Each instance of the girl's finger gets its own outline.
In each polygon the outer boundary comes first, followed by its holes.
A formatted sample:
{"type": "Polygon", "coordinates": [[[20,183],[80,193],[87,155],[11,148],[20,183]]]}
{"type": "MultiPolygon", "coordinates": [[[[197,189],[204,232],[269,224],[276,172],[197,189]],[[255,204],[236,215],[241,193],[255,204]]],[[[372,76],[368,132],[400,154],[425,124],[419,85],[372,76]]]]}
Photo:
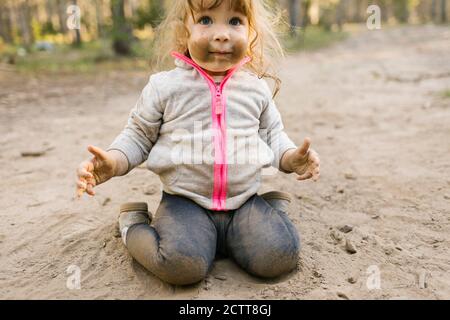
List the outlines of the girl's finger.
{"type": "Polygon", "coordinates": [[[306,172],[308,173],[303,174],[298,177],[297,176],[297,180],[306,180],[311,178],[312,177],[312,173],[310,172],[306,172]]]}
{"type": "Polygon", "coordinates": [[[81,169],[78,173],[79,176],[87,179],[93,178],[93,175],[84,169],[81,169]]]}
{"type": "Polygon", "coordinates": [[[88,185],[91,184],[92,186],[96,186],[97,185],[96,181],[94,177],[90,178],[88,178],[87,181],[88,185]]]}
{"type": "Polygon", "coordinates": [[[89,195],[94,196],[95,194],[95,190],[94,192],[92,184],[88,184],[87,187],[87,189],[86,190],[89,195]]]}
{"type": "Polygon", "coordinates": [[[297,152],[300,157],[304,157],[308,153],[311,142],[310,138],[305,138],[305,139],[302,146],[299,148],[297,152]]]}
{"type": "Polygon", "coordinates": [[[103,150],[97,147],[90,145],[88,147],[88,151],[92,153],[94,156],[100,160],[106,160],[108,156],[107,157],[107,153],[103,150]]]}
{"type": "Polygon", "coordinates": [[[87,184],[86,181],[80,179],[80,180],[77,181],[77,186],[80,190],[81,189],[85,190],[87,188],[87,184]]]}
{"type": "Polygon", "coordinates": [[[320,173],[316,173],[318,174],[314,174],[312,178],[312,179],[314,182],[318,181],[320,177],[320,173]]]}

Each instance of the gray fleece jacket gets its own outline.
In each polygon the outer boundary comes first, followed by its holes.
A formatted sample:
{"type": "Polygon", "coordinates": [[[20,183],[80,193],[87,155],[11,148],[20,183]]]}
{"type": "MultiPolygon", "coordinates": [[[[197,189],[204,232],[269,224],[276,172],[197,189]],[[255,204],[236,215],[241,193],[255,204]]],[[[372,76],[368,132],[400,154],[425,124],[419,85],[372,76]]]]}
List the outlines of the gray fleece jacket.
{"type": "Polygon", "coordinates": [[[246,58],[228,73],[220,83],[216,83],[200,66],[186,56],[173,52],[176,68],[151,75],[136,104],[131,111],[126,125],[107,150],[120,150],[128,160],[128,172],[145,161],[148,169],[160,176],[164,192],[188,197],[204,208],[217,211],[237,209],[260,188],[262,169],[273,167],[285,173],[280,167],[280,160],[284,152],[296,146],[285,133],[280,115],[272,98],[272,94],[267,82],[241,67],[251,59],[246,58]]]}

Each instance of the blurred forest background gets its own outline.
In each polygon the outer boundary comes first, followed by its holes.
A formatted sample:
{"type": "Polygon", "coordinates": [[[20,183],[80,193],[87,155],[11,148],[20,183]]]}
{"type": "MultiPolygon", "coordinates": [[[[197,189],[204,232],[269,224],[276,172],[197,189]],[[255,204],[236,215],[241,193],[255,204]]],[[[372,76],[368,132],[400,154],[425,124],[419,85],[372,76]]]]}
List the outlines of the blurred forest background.
{"type": "MultiPolygon", "coordinates": [[[[164,16],[165,10],[170,4],[171,0],[0,0],[0,62],[3,66],[14,65],[20,70],[40,70],[57,71],[92,70],[92,66],[130,67],[134,66],[141,67],[145,65],[152,53],[152,43],[154,36],[154,31],[164,16]]],[[[272,0],[273,4],[282,8],[288,30],[281,30],[286,36],[282,39],[287,51],[306,50],[320,47],[345,37],[347,28],[353,24],[364,24],[368,18],[367,8],[374,4],[380,7],[383,27],[398,24],[447,23],[450,10],[446,0],[272,0]]]]}

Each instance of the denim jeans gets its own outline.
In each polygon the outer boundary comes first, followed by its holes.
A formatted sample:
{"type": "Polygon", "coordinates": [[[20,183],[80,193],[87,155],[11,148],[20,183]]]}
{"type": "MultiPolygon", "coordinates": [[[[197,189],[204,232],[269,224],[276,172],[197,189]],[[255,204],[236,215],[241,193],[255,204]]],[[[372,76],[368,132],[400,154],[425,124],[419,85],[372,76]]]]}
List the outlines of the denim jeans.
{"type": "Polygon", "coordinates": [[[126,237],[127,248],[132,257],[152,273],[166,282],[177,285],[183,285],[195,283],[201,280],[206,276],[213,264],[214,259],[219,256],[232,258],[237,264],[249,273],[255,276],[267,278],[277,277],[296,268],[300,247],[300,240],[297,230],[285,212],[273,208],[261,197],[257,193],[252,196],[238,209],[227,211],[215,211],[207,210],[188,198],[169,194],[163,191],[162,198],[151,225],[143,224],[133,225],[128,231],[126,237]]]}

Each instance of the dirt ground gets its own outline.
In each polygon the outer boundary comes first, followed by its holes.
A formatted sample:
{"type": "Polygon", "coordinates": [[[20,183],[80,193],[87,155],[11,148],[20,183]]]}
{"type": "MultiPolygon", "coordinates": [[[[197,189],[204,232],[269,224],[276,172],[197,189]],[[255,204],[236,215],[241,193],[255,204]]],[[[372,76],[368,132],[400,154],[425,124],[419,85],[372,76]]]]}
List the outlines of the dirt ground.
{"type": "Polygon", "coordinates": [[[116,178],[97,188],[97,197],[85,196],[79,202],[74,199],[75,167],[90,155],[85,148],[89,143],[106,149],[125,124],[127,117],[148,77],[146,72],[53,76],[20,76],[10,68],[0,66],[0,173],[3,184],[0,205],[0,298],[11,299],[351,299],[450,299],[450,100],[441,93],[450,89],[450,27],[410,26],[358,32],[343,42],[317,52],[302,52],[287,58],[280,68],[283,87],[277,101],[288,134],[298,145],[309,135],[321,157],[321,180],[317,182],[298,182],[293,175],[280,174],[265,177],[261,191],[280,190],[291,192],[295,199],[289,212],[302,238],[302,252],[297,271],[278,279],[262,280],[248,275],[228,259],[217,260],[208,278],[194,286],[182,287],[167,285],[146,271],[129,256],[115,229],[119,205],[127,201],[147,201],[151,211],[155,212],[161,195],[159,178],[140,166],[124,177],[116,178]],[[71,288],[74,270],[80,271],[81,289],[71,288]],[[347,240],[352,243],[356,253],[346,251],[347,240]],[[353,226],[352,231],[346,233],[339,230],[344,225],[353,226]],[[38,152],[39,156],[23,156],[21,152],[38,152]]]}

